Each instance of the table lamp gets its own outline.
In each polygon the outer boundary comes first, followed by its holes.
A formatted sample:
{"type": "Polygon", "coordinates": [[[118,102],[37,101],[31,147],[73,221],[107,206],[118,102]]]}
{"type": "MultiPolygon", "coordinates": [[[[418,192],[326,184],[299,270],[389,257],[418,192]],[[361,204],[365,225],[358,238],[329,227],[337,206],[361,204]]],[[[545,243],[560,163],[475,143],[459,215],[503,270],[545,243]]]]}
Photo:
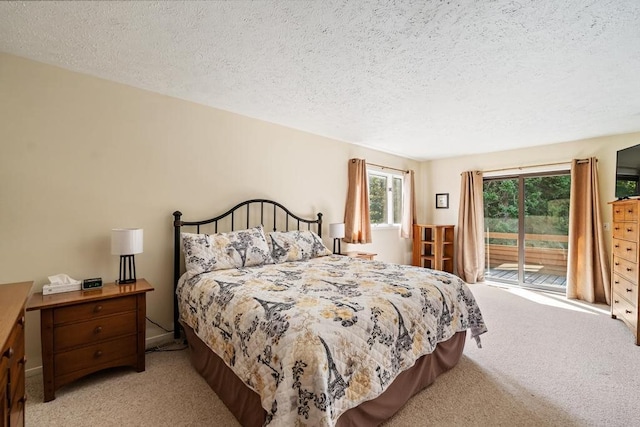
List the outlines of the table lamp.
{"type": "Polygon", "coordinates": [[[333,246],[333,253],[338,255],[341,251],[341,246],[340,248],[341,239],[345,237],[345,223],[334,223],[329,225],[329,236],[334,239],[333,246]],[[337,244],[337,252],[336,249],[336,242],[337,244]]]}
{"type": "Polygon", "coordinates": [[[138,228],[128,228],[126,229],[112,229],[111,234],[111,251],[112,255],[120,255],[119,279],[117,284],[126,284],[136,282],[136,275],[134,254],[143,253],[143,230],[138,228]]]}

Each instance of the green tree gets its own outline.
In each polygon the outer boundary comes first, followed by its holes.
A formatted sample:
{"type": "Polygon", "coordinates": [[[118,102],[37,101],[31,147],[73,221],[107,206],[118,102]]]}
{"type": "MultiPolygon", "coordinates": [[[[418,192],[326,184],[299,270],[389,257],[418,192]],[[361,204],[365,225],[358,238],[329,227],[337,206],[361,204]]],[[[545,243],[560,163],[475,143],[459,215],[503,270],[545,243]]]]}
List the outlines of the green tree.
{"type": "MultiPolygon", "coordinates": [[[[570,178],[568,174],[551,176],[523,177],[524,193],[525,233],[538,234],[550,234],[567,235],[570,191],[570,178]]],[[[489,179],[484,181],[484,199],[485,229],[495,232],[518,233],[519,189],[519,178],[506,178],[504,179],[489,179]]],[[[491,243],[514,245],[516,240],[492,239],[491,243]]],[[[550,242],[543,245],[557,245],[557,243],[550,242]]]]}
{"type": "Polygon", "coordinates": [[[387,207],[387,201],[386,190],[387,192],[386,178],[381,176],[369,175],[369,188],[370,210],[370,220],[372,224],[386,223],[387,207]]]}

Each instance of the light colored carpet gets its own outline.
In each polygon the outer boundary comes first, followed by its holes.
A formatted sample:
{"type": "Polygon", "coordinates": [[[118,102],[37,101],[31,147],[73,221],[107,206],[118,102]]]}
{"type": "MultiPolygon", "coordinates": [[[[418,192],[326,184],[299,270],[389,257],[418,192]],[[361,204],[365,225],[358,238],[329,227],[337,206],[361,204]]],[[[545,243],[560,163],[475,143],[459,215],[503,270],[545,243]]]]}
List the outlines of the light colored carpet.
{"type": "MultiPolygon", "coordinates": [[[[508,290],[483,284],[470,285],[485,316],[489,332],[482,336],[483,349],[476,348],[475,342],[469,339],[459,365],[437,379],[435,384],[413,397],[384,427],[409,426],[619,426],[638,425],[638,392],[640,385],[640,348],[634,345],[632,335],[622,322],[610,318],[608,307],[566,301],[563,297],[520,290],[508,290]]],[[[191,368],[186,351],[147,354],[147,371],[138,373],[125,369],[96,374],[60,389],[53,402],[43,403],[41,376],[27,378],[26,426],[238,426],[237,422],[197,373],[191,368]]]]}

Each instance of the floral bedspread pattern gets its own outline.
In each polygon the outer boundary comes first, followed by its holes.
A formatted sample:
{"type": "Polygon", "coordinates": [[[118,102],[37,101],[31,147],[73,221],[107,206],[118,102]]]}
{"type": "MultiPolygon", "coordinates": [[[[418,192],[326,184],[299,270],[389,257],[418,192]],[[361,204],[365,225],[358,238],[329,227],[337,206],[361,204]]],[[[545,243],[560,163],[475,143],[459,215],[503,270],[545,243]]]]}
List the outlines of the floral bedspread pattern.
{"type": "Polygon", "coordinates": [[[479,345],[479,335],[487,331],[480,310],[470,290],[462,280],[448,273],[420,268],[339,256],[325,256],[302,262],[290,262],[183,276],[177,290],[182,320],[250,387],[260,395],[262,404],[268,414],[266,424],[273,426],[332,426],[343,412],[382,393],[399,373],[411,367],[419,357],[433,351],[438,342],[449,339],[457,332],[469,329],[479,345]]]}

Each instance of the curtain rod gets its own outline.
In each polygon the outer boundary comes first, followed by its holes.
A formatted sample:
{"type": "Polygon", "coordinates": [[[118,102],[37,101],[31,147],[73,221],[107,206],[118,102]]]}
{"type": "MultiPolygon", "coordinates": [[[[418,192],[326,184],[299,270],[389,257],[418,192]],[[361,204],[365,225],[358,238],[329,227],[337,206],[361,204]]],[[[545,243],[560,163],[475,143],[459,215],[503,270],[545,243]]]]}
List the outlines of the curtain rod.
{"type": "MultiPolygon", "coordinates": [[[[513,167],[495,169],[478,171],[482,173],[487,173],[503,171],[512,170],[520,170],[524,169],[540,167],[549,166],[554,166],[567,164],[571,164],[573,161],[566,161],[562,162],[557,162],[541,164],[513,167]]],[[[584,159],[578,159],[577,162],[580,163],[584,163],[590,160],[586,158],[584,159]]]]}
{"type": "Polygon", "coordinates": [[[400,169],[386,166],[376,164],[367,162],[366,164],[370,166],[373,166],[378,167],[382,169],[388,169],[397,171],[405,173],[409,173],[409,170],[400,169]]]}

